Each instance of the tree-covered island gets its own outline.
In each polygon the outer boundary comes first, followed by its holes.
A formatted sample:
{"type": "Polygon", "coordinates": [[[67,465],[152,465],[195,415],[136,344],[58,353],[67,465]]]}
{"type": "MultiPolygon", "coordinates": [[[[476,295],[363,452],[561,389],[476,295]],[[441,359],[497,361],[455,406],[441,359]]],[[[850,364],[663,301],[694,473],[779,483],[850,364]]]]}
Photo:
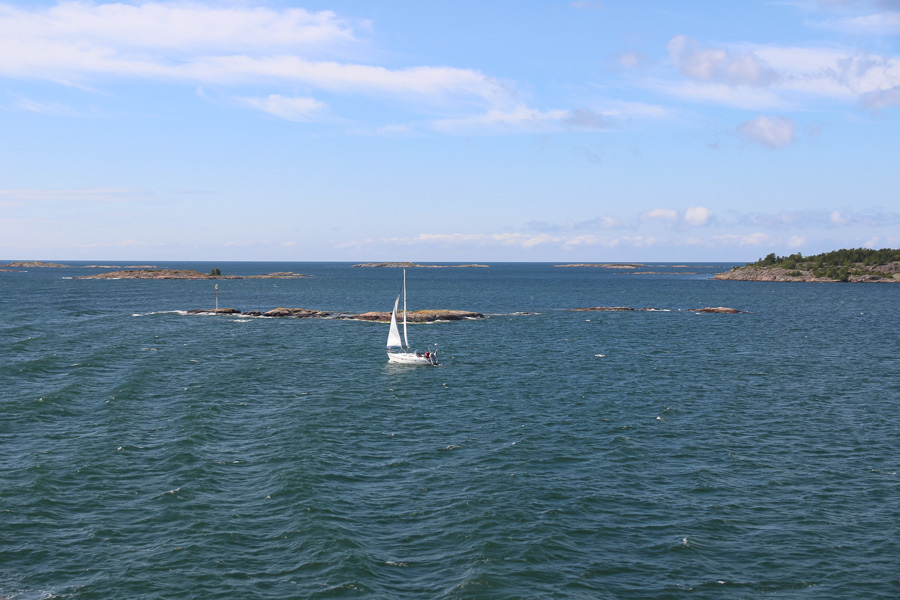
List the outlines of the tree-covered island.
{"type": "Polygon", "coordinates": [[[731,271],[713,276],[718,280],[812,282],[900,282],[900,249],[878,249],[855,248],[837,250],[811,256],[803,256],[801,252],[781,257],[772,252],[765,257],[741,267],[734,267],[731,271]]]}

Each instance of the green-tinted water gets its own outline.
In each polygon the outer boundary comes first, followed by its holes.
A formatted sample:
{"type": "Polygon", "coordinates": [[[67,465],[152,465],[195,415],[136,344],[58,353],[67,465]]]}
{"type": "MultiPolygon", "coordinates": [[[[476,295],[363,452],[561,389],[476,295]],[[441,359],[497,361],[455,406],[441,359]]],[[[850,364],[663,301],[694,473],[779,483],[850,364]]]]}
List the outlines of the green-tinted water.
{"type": "MultiPolygon", "coordinates": [[[[386,325],[344,321],[187,316],[176,311],[213,306],[212,283],[192,281],[88,281],[63,278],[86,273],[80,268],[0,274],[0,595],[7,598],[546,598],[893,598],[900,595],[900,471],[898,285],[719,283],[701,275],[641,275],[540,265],[494,265],[488,269],[419,269],[409,272],[410,308],[457,308],[490,313],[486,320],[410,327],[414,344],[439,344],[443,366],[417,369],[386,364],[386,325]],[[565,309],[597,305],[659,308],[658,312],[584,313],[565,309]],[[724,305],[750,312],[736,315],[697,314],[680,309],[724,305]]],[[[400,272],[333,264],[218,264],[226,274],[291,270],[314,275],[300,280],[220,281],[220,305],[263,310],[283,306],[342,311],[388,310],[398,286],[400,272]]]]}

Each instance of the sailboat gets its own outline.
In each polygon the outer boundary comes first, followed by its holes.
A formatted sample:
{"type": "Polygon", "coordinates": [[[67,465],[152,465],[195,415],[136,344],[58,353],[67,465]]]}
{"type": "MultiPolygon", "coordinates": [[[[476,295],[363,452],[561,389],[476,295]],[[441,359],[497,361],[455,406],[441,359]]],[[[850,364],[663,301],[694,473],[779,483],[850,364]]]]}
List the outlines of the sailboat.
{"type": "Polygon", "coordinates": [[[410,351],[407,335],[407,309],[406,286],[406,271],[404,268],[402,293],[397,295],[391,316],[390,327],[387,343],[387,351],[389,362],[393,363],[415,365],[437,365],[436,351],[410,351]],[[401,294],[403,298],[403,338],[400,337],[397,315],[401,294]]]}

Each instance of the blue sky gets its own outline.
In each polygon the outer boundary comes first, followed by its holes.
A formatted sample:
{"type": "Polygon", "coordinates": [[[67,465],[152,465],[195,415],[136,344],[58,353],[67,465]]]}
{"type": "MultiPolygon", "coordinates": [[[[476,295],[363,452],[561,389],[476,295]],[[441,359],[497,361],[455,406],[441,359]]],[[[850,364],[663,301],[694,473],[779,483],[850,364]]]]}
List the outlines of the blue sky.
{"type": "Polygon", "coordinates": [[[0,1],[0,256],[10,259],[158,260],[655,261],[750,261],[772,252],[812,254],[842,247],[900,247],[900,0],[673,1],[667,0],[308,2],[267,0],[203,2],[0,1]]]}

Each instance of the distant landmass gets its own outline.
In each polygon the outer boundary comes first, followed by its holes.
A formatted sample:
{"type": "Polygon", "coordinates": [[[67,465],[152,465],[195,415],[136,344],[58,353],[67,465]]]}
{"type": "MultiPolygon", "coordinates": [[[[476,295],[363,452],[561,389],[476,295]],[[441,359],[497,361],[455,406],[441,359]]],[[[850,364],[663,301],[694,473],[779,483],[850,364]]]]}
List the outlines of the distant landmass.
{"type": "Polygon", "coordinates": [[[481,264],[436,265],[430,264],[420,264],[409,262],[376,262],[372,263],[363,263],[351,265],[352,267],[369,268],[489,268],[489,265],[481,264]]]}
{"type": "Polygon", "coordinates": [[[576,263],[572,264],[558,264],[553,267],[587,267],[596,268],[619,269],[634,269],[640,267],[646,267],[650,265],[639,263],[576,263]]]}
{"type": "Polygon", "coordinates": [[[776,256],[773,252],[755,262],[715,275],[712,279],[723,280],[782,282],[837,282],[896,283],[900,282],[900,250],[888,249],[875,250],[871,249],[859,248],[855,249],[843,249],[816,255],[805,257],[798,253],[787,256],[776,256]]]}
{"type": "Polygon", "coordinates": [[[15,261],[1,266],[5,267],[24,268],[46,268],[50,267],[57,268],[66,268],[70,266],[68,265],[57,263],[52,263],[41,261],[15,261]]]}
{"type": "Polygon", "coordinates": [[[206,280],[268,278],[287,279],[304,278],[309,276],[290,272],[279,272],[260,275],[243,276],[214,274],[205,274],[191,269],[128,269],[124,270],[77,277],[77,279],[202,279],[206,280]]]}

